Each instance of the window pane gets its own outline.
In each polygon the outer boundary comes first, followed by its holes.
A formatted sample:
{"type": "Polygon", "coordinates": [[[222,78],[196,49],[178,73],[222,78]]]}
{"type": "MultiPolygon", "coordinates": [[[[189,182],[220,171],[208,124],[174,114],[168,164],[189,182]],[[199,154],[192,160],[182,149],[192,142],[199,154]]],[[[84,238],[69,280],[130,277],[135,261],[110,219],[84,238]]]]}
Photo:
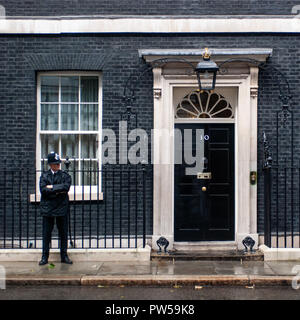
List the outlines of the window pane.
{"type": "Polygon", "coordinates": [[[81,181],[83,181],[83,185],[88,186],[93,185],[97,185],[97,179],[98,175],[97,170],[97,161],[81,161],[81,165],[82,171],[80,172],[81,176],[81,181]]]}
{"type": "Polygon", "coordinates": [[[78,102],[79,86],[79,77],[77,76],[62,76],[61,79],[61,101],[64,102],[78,102]]]}
{"type": "Polygon", "coordinates": [[[62,104],[61,107],[61,130],[78,130],[78,105],[76,104],[62,104]]]}
{"type": "Polygon", "coordinates": [[[81,105],[81,113],[80,117],[81,125],[81,130],[98,130],[98,103],[97,105],[93,104],[83,104],[85,105],[81,105]]]}
{"type": "Polygon", "coordinates": [[[61,157],[65,159],[68,156],[71,161],[74,158],[78,158],[79,154],[78,156],[79,137],[78,135],[68,134],[66,135],[61,135],[61,157]]]}
{"type": "Polygon", "coordinates": [[[49,170],[49,167],[46,159],[42,160],[41,161],[41,171],[45,171],[49,170]]]}
{"type": "Polygon", "coordinates": [[[58,130],[58,105],[54,104],[41,104],[41,130],[58,130]]]}
{"type": "Polygon", "coordinates": [[[59,77],[57,76],[41,76],[41,101],[44,102],[58,102],[59,100],[59,77]]]}
{"type": "MultiPolygon", "coordinates": [[[[75,185],[79,185],[79,177],[80,173],[78,169],[78,162],[76,159],[75,162],[71,158],[70,160],[69,173],[71,177],[72,182],[72,186],[71,186],[70,191],[70,192],[74,193],[74,187],[71,187],[75,185]]],[[[66,169],[65,165],[62,165],[62,169],[64,170],[66,169]]]]}
{"type": "Polygon", "coordinates": [[[41,155],[42,159],[47,159],[47,155],[51,152],[53,151],[58,153],[59,151],[59,135],[55,135],[41,135],[41,155]]]}
{"type": "Polygon", "coordinates": [[[98,81],[98,77],[94,76],[82,76],[81,79],[81,102],[98,102],[98,87],[99,89],[98,81]]]}
{"type": "Polygon", "coordinates": [[[97,155],[97,138],[96,140],[97,135],[82,135],[81,138],[81,158],[88,159],[93,158],[95,159],[97,155]]]}

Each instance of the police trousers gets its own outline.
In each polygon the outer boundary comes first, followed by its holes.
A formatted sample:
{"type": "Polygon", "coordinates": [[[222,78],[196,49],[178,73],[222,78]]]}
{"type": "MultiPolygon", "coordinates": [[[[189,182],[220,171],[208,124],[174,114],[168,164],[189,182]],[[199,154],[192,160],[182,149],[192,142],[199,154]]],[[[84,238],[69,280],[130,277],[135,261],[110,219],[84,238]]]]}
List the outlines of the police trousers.
{"type": "Polygon", "coordinates": [[[49,252],[52,233],[53,228],[56,220],[56,225],[58,229],[59,236],[60,242],[60,251],[61,257],[64,257],[67,253],[68,230],[68,214],[63,216],[51,217],[43,216],[43,255],[47,257],[48,259],[49,255],[49,252]]]}

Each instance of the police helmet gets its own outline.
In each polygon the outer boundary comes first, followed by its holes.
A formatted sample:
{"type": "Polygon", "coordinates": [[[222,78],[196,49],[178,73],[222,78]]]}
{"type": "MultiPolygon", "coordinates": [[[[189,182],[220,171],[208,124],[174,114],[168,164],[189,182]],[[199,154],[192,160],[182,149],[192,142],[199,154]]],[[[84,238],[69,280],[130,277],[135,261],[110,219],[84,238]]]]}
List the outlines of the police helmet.
{"type": "Polygon", "coordinates": [[[49,153],[47,157],[48,159],[48,164],[60,164],[61,162],[61,160],[59,156],[56,152],[52,151],[54,152],[51,152],[50,155],[49,153]]]}

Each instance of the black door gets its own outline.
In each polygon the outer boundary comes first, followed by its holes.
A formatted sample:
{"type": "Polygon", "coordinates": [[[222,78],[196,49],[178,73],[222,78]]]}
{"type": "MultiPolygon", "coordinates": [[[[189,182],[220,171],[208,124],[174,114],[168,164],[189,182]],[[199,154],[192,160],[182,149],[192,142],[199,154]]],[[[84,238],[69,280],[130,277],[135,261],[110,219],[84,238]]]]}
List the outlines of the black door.
{"type": "Polygon", "coordinates": [[[174,235],[174,241],[215,241],[234,240],[234,124],[176,124],[175,145],[175,172],[174,235]],[[197,166],[192,162],[196,159],[197,166]],[[192,154],[188,155],[191,150],[192,154]]]}

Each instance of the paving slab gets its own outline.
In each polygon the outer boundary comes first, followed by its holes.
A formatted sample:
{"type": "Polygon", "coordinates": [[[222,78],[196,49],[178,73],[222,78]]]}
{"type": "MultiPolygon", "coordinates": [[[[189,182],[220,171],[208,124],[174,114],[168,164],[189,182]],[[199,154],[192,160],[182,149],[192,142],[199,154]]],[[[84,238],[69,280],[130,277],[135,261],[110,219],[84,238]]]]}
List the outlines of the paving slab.
{"type": "Polygon", "coordinates": [[[300,261],[266,261],[267,265],[273,270],[276,275],[294,275],[300,272],[300,261]]]}
{"type": "Polygon", "coordinates": [[[230,261],[225,261],[221,263],[215,263],[215,270],[216,274],[220,274],[239,275],[244,274],[251,275],[249,274],[258,275],[275,275],[275,272],[270,268],[268,264],[262,261],[244,261],[241,263],[236,261],[228,262],[230,261]]]}
{"type": "Polygon", "coordinates": [[[49,265],[41,266],[40,268],[39,275],[56,275],[54,274],[63,275],[96,275],[103,264],[103,262],[82,262],[74,263],[71,265],[66,264],[58,262],[55,262],[51,265],[47,264],[49,265]]]}
{"type": "Polygon", "coordinates": [[[136,263],[122,262],[113,263],[109,262],[104,262],[97,272],[98,275],[132,275],[147,274],[151,274],[156,273],[156,266],[152,263],[149,261],[145,262],[136,263]]]}
{"type": "Polygon", "coordinates": [[[213,262],[205,261],[177,261],[174,263],[169,263],[166,261],[158,261],[156,265],[157,266],[157,270],[156,274],[159,275],[207,275],[216,274],[215,269],[213,262]]]}
{"type": "Polygon", "coordinates": [[[97,274],[98,270],[103,263],[101,262],[96,263],[86,262],[81,262],[80,264],[76,264],[69,265],[56,262],[42,266],[39,266],[37,262],[1,262],[0,265],[5,267],[6,275],[26,275],[31,276],[37,275],[41,276],[46,275],[44,276],[51,275],[90,275],[97,274]]]}
{"type": "Polygon", "coordinates": [[[1,262],[0,265],[4,267],[7,275],[23,275],[30,274],[28,275],[40,273],[39,272],[41,271],[41,266],[39,266],[37,262],[25,262],[27,263],[21,262],[1,262]]]}

